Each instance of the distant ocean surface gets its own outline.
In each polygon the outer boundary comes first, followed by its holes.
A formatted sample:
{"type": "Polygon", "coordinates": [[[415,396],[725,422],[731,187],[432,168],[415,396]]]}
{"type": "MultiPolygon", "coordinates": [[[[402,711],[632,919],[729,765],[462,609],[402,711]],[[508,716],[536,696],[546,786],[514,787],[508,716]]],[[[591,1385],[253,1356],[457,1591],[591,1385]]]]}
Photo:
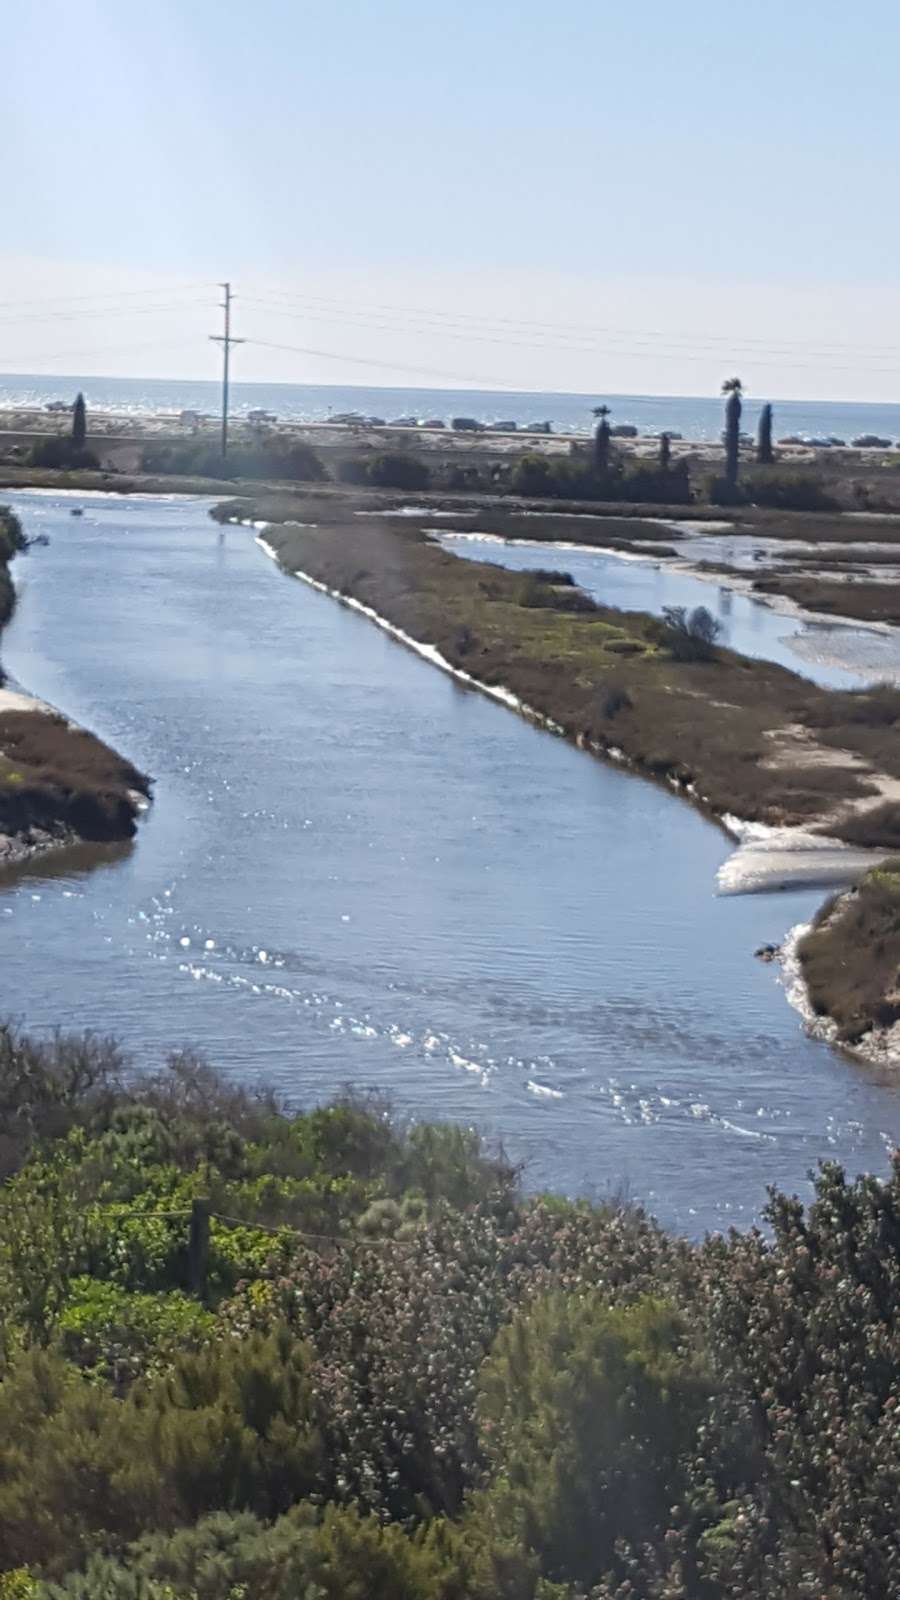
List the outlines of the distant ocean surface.
{"type": "MultiPolygon", "coordinates": [[[[592,424],[591,407],[603,401],[610,406],[612,423],[633,423],[643,433],[671,429],[692,440],[716,440],[722,428],[722,397],[698,397],[547,393],[476,390],[243,383],[232,384],[232,407],[236,416],[257,407],[272,411],[283,421],[326,421],[330,414],[353,411],[387,420],[410,415],[422,420],[463,415],[485,422],[513,419],[519,426],[546,419],[559,432],[588,431],[592,424]]],[[[213,414],[220,408],[220,384],[206,381],[0,374],[0,408],[42,406],[53,399],[71,399],[82,389],[90,409],[140,416],[192,409],[213,414]]],[[[791,434],[825,437],[832,435],[848,441],[867,432],[895,440],[900,439],[900,404],[798,401],[774,401],[776,438],[791,434]]],[[[753,431],[764,396],[745,400],[743,426],[753,431]]]]}

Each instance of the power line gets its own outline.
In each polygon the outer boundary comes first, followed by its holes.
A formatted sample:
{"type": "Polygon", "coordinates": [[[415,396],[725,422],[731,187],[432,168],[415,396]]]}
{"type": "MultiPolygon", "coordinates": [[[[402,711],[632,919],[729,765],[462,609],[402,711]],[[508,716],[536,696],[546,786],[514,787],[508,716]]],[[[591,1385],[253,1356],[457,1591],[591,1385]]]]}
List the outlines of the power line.
{"type": "Polygon", "coordinates": [[[382,370],[401,371],[443,379],[469,387],[476,383],[491,389],[509,389],[512,393],[522,392],[507,380],[494,377],[476,377],[471,374],[450,374],[426,367],[411,366],[390,360],[378,360],[351,354],[329,351],[307,347],[301,347],[252,338],[242,341],[249,345],[332,360],[347,364],[374,367],[382,370]]]}
{"type": "Polygon", "coordinates": [[[338,298],[271,290],[257,291],[255,298],[304,305],[320,305],[348,311],[352,314],[387,313],[409,320],[426,319],[451,326],[482,325],[488,328],[508,327],[520,331],[542,331],[581,336],[594,333],[639,340],[661,340],[691,348],[702,346],[722,346],[727,353],[746,347],[759,347],[765,351],[777,353],[789,349],[826,353],[900,353],[900,347],[842,342],[819,345],[812,341],[781,340],[776,342],[751,336],[696,334],[674,335],[662,329],[632,329],[587,323],[563,323],[541,322],[536,319],[509,318],[398,306],[375,302],[364,302],[354,306],[338,298]]]}
{"type": "Polygon", "coordinates": [[[210,287],[204,280],[195,280],[185,283],[131,291],[108,291],[79,296],[64,296],[26,300],[12,300],[0,301],[0,308],[29,306],[76,305],[86,301],[130,299],[150,295],[172,294],[210,287]]]}
{"type": "Polygon", "coordinates": [[[201,304],[208,304],[208,300],[197,297],[188,300],[170,301],[148,306],[116,306],[70,311],[58,311],[42,313],[0,313],[0,323],[15,324],[30,322],[82,321],[87,318],[104,318],[120,316],[139,316],[187,308],[201,304]]]}
{"type": "MultiPolygon", "coordinates": [[[[470,333],[437,323],[400,322],[399,316],[393,322],[352,312],[291,312],[261,299],[247,298],[247,304],[265,310],[275,317],[287,317],[296,322],[327,322],[367,329],[376,333],[440,333],[440,338],[459,339],[467,344],[497,344],[505,349],[556,350],[561,355],[583,354],[630,355],[639,358],[653,357],[659,360],[686,360],[705,363],[722,352],[703,349],[703,344],[661,344],[655,339],[625,342],[626,334],[615,334],[607,343],[585,338],[567,342],[560,339],[516,339],[502,334],[470,333]],[[648,349],[636,349],[642,341],[648,349]]],[[[779,362],[792,370],[822,370],[823,365],[831,371],[857,371],[860,361],[849,367],[832,362],[796,362],[787,350],[777,346],[762,350],[746,350],[738,344],[729,347],[729,357],[738,360],[779,362]]],[[[879,373],[894,371],[897,364],[886,359],[884,365],[868,365],[868,370],[879,373]]]]}

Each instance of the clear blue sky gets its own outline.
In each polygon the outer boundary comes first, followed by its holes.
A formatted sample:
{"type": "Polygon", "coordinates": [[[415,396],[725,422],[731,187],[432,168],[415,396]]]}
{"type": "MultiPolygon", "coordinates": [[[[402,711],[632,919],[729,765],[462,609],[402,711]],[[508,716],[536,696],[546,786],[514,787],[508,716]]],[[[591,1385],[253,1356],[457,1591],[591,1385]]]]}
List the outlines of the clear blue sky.
{"type": "Polygon", "coordinates": [[[708,0],[620,5],[404,0],[259,0],[229,7],[218,0],[47,0],[8,8],[4,20],[4,218],[0,263],[0,369],[206,375],[216,358],[203,341],[213,319],[212,281],[230,275],[240,296],[241,332],[349,359],[249,347],[238,357],[245,377],[374,382],[409,380],[413,365],[459,379],[500,379],[517,386],[708,393],[731,368],[773,394],[896,399],[893,360],[900,369],[898,11],[884,0],[853,8],[843,0],[758,0],[741,7],[708,0]],[[18,302],[81,295],[123,296],[158,288],[161,309],[132,317],[121,304],[109,319],[15,321],[18,302]],[[380,305],[417,310],[417,324],[381,312],[380,305]]]}

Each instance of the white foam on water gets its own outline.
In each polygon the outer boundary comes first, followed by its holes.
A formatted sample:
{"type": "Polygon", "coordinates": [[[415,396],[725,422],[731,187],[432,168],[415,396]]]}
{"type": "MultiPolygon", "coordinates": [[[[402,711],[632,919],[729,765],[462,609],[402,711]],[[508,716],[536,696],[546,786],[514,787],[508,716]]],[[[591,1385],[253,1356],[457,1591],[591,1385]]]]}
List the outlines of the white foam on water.
{"type": "Polygon", "coordinates": [[[719,892],[726,895],[768,892],[795,887],[827,888],[852,885],[872,866],[884,860],[889,852],[856,848],[831,837],[812,833],[800,827],[777,827],[744,820],[726,812],[721,819],[726,829],[738,842],[737,848],[719,868],[717,882],[719,892]]]}

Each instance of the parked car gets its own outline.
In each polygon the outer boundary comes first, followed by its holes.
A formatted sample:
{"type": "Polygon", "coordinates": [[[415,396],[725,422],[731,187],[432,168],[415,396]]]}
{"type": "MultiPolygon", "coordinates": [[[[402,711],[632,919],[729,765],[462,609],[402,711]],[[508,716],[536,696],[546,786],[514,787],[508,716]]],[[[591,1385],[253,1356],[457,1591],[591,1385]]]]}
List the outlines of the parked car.
{"type": "Polygon", "coordinates": [[[612,426],[610,430],[611,437],[620,438],[637,438],[639,430],[636,425],[625,423],[620,423],[612,426]]]}
{"type": "Polygon", "coordinates": [[[359,426],[365,424],[367,420],[362,414],[350,412],[348,413],[338,413],[329,417],[328,420],[330,424],[359,426]]]}
{"type": "Polygon", "coordinates": [[[522,431],[534,434],[541,434],[548,435],[553,433],[553,424],[549,421],[533,422],[526,425],[522,431]]]}
{"type": "Polygon", "coordinates": [[[425,429],[444,429],[446,425],[443,419],[437,418],[432,418],[422,422],[418,425],[425,429]]]}
{"type": "Polygon", "coordinates": [[[388,426],[398,428],[414,428],[420,425],[418,419],[412,416],[406,416],[393,419],[389,422],[388,426]]]}
{"type": "Polygon", "coordinates": [[[475,432],[479,432],[484,431],[484,424],[474,418],[468,417],[455,417],[451,419],[451,427],[454,431],[475,432]]]}
{"type": "Polygon", "coordinates": [[[74,404],[61,400],[55,400],[45,404],[45,410],[49,413],[71,413],[74,409],[74,404]]]}
{"type": "Polygon", "coordinates": [[[261,408],[256,408],[247,412],[247,421],[253,425],[259,425],[274,424],[277,420],[276,414],[261,408]]]}
{"type": "Polygon", "coordinates": [[[863,434],[853,439],[852,444],[854,448],[875,448],[888,449],[892,447],[892,441],[888,439],[872,434],[863,434]]]}
{"type": "Polygon", "coordinates": [[[508,433],[517,431],[517,423],[513,420],[500,420],[488,424],[488,431],[500,433],[508,433]]]}

